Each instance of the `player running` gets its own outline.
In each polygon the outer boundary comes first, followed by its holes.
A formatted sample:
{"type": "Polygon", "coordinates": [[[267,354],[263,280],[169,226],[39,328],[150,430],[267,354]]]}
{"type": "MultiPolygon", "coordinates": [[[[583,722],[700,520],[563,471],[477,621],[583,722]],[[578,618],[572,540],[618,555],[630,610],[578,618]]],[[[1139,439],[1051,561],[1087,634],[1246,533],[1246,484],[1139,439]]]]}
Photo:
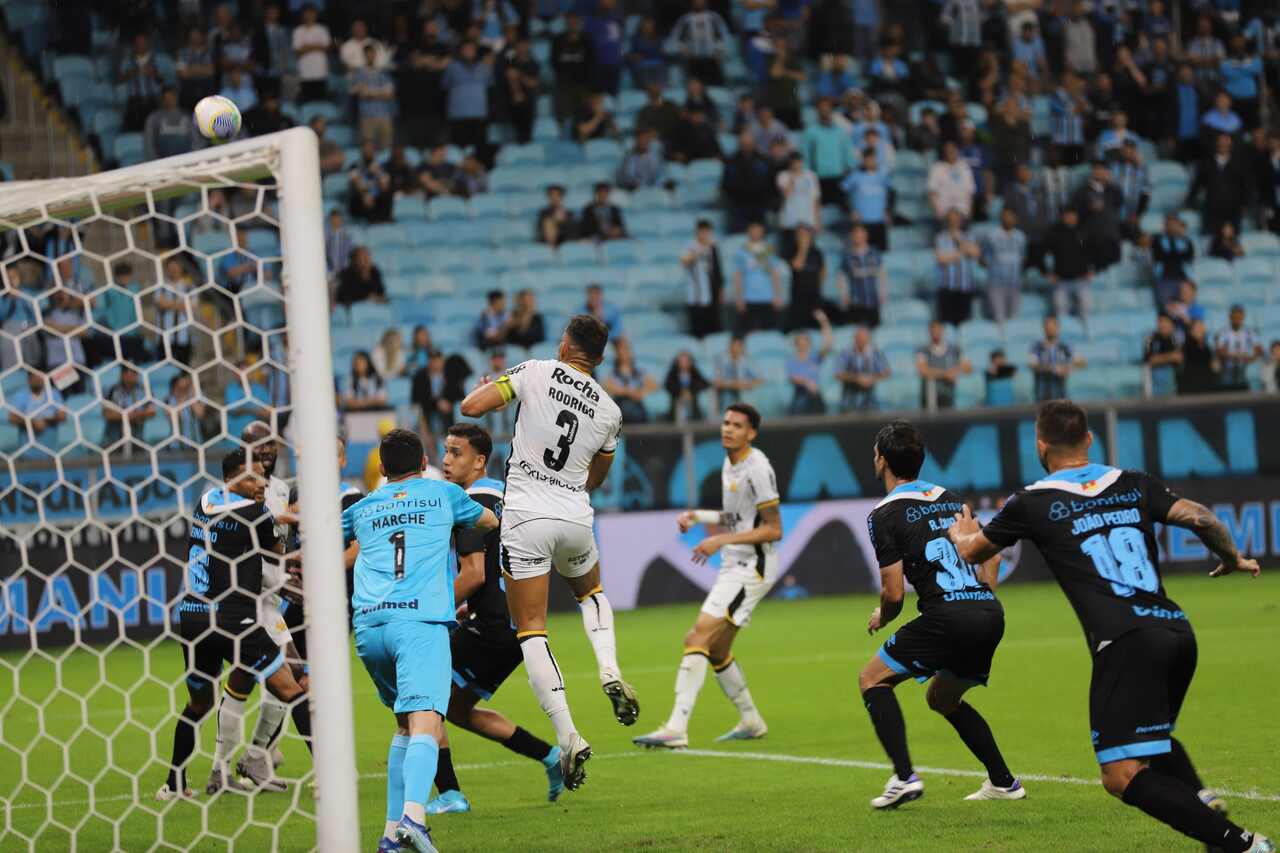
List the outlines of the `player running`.
{"type": "Polygon", "coordinates": [[[876,475],[888,494],[868,515],[868,528],[881,572],[881,604],[871,613],[867,633],[874,634],[896,618],[903,608],[905,578],[915,588],[920,615],[893,633],[859,674],[859,688],[879,740],[895,767],[882,795],[870,800],[874,809],[894,808],[923,796],[924,785],[912,767],[906,741],[905,722],[893,688],[910,677],[929,684],[926,695],[929,707],[944,717],[986,769],[989,777],[966,800],[1025,799],[1026,791],[1008,769],[986,720],[961,697],[975,685],[986,686],[993,657],[1004,631],[1004,612],[993,591],[998,581],[999,557],[994,557],[977,567],[960,559],[945,533],[953,514],[964,505],[957,494],[917,478],[926,456],[923,437],[911,423],[899,420],[886,424],[875,437],[873,460],[876,475]]]}
{"type": "Polygon", "coordinates": [[[476,419],[515,400],[518,404],[511,455],[508,461],[501,540],[502,570],[508,578],[507,600],[533,691],[556,730],[565,785],[572,791],[582,784],[591,748],[577,731],[570,714],[561,672],[549,648],[546,626],[549,574],[552,567],[566,579],[580,606],[584,626],[596,656],[601,684],[619,722],[629,726],[638,719],[639,707],[634,689],[623,680],[617,661],[613,611],[602,589],[589,493],[603,483],[611,467],[621,428],[621,410],[590,374],[602,361],[609,334],[606,325],[588,314],[571,318],[559,344],[558,360],[528,360],[471,392],[461,404],[462,415],[476,419]]]}
{"type": "Polygon", "coordinates": [[[425,457],[421,439],[411,431],[394,428],[380,441],[380,469],[388,482],[342,512],[343,541],[354,537],[361,547],[355,566],[354,615],[357,653],[367,669],[384,704],[395,712],[397,727],[388,754],[388,796],[385,833],[379,844],[380,853],[408,848],[423,853],[435,850],[425,823],[425,808],[436,771],[444,715],[448,709],[450,676],[449,627],[455,625],[455,607],[449,569],[449,540],[455,527],[495,530],[499,523],[494,513],[474,501],[456,484],[421,478],[425,457]]]}
{"type": "MultiPolygon", "coordinates": [[[[499,532],[470,529],[454,533],[459,572],[454,582],[455,601],[465,602],[465,617],[451,635],[453,682],[447,718],[451,724],[497,742],[513,752],[541,763],[549,782],[548,800],[555,801],[564,788],[560,765],[561,751],[519,727],[496,710],[476,708],[478,702],[489,699],[522,662],[521,647],[510,621],[499,563],[499,532]]],[[[492,453],[492,440],[488,432],[473,423],[451,425],[446,434],[443,470],[446,479],[464,488],[472,499],[501,516],[503,483],[486,477],[486,466],[492,453]]],[[[427,814],[469,812],[471,807],[460,787],[453,767],[446,733],[441,742],[441,752],[435,779],[438,796],[427,804],[427,814]]]]}
{"type": "Polygon", "coordinates": [[[1239,554],[1226,527],[1203,505],[1174,495],[1164,484],[1146,474],[1088,462],[1092,438],[1084,410],[1073,402],[1055,399],[1040,406],[1036,422],[1037,453],[1049,476],[1016,492],[983,529],[965,508],[947,532],[963,560],[986,560],[1022,538],[1034,543],[1074,608],[1084,630],[1093,663],[1090,693],[1090,728],[1104,788],[1115,797],[1210,847],[1230,852],[1274,853],[1275,844],[1228,821],[1222,800],[1204,786],[1181,743],[1171,735],[1196,666],[1197,644],[1185,612],[1164,593],[1153,526],[1158,523],[1190,529],[1220,560],[1211,578],[1242,571],[1257,577],[1259,564],[1239,554]]]}
{"type": "Polygon", "coordinates": [[[691,630],[685,635],[683,657],[676,678],[674,707],[666,723],[656,731],[632,739],[636,745],[654,748],[687,748],[689,721],[710,662],[722,690],[740,712],[740,722],[717,741],[763,738],[769,729],[753,703],[742,669],[731,652],[738,631],[748,625],[755,607],[768,593],[781,574],[775,544],[783,535],[775,473],[765,453],[753,447],[762,420],[757,410],[748,404],[736,403],[726,409],[721,426],[721,440],[727,454],[722,469],[723,511],[697,510],[681,513],[676,522],[683,533],[698,524],[723,526],[726,532],[708,536],[694,549],[694,560],[703,563],[720,551],[722,566],[691,630]]]}
{"type": "Polygon", "coordinates": [[[185,781],[185,766],[195,746],[198,726],[213,705],[213,693],[225,660],[232,667],[218,711],[218,734],[214,762],[206,792],[212,796],[227,787],[242,792],[253,790],[228,774],[228,761],[241,740],[245,702],[259,679],[269,692],[291,709],[295,726],[310,748],[310,720],[304,692],[294,678],[283,653],[258,622],[259,600],[262,595],[264,565],[280,552],[273,519],[263,504],[265,485],[263,467],[256,461],[249,463],[243,448],[230,451],[222,460],[223,485],[204,494],[192,518],[186,576],[187,590],[178,608],[189,699],[175,728],[170,772],[155,798],[161,801],[194,796],[185,781]]]}

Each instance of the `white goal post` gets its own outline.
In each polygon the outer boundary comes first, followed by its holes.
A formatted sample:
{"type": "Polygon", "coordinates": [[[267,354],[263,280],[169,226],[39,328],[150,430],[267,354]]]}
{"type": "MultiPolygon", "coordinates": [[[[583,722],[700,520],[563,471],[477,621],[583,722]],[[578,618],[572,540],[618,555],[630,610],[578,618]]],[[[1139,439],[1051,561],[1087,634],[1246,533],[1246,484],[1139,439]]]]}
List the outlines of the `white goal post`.
{"type": "MultiPolygon", "coordinates": [[[[173,227],[183,251],[190,250],[182,222],[173,218],[171,205],[192,199],[206,205],[209,186],[249,186],[260,180],[274,180],[278,208],[280,281],[288,341],[289,391],[292,403],[291,433],[296,452],[307,617],[316,798],[315,815],[316,847],[324,853],[359,849],[358,798],[348,620],[338,497],[340,482],[335,453],[337,431],[323,228],[323,208],[317,138],[309,128],[302,127],[87,177],[0,184],[0,237],[19,236],[19,262],[26,251],[25,230],[43,224],[71,226],[84,219],[123,224],[116,228],[128,243],[119,251],[155,254],[157,270],[165,256],[137,243],[142,218],[152,227],[173,227]]],[[[0,676],[17,684],[27,661],[41,661],[33,618],[29,654],[20,663],[0,667],[0,676]]],[[[154,750],[167,759],[171,719],[152,735],[154,750]]],[[[0,586],[0,617],[8,610],[15,634],[19,622],[14,602],[0,586]]],[[[20,480],[13,456],[0,452],[0,470],[17,485],[20,480]]],[[[48,526],[43,491],[33,497],[35,525],[48,526]]],[[[0,803],[0,842],[13,825],[8,804],[0,803]]],[[[34,835],[10,835],[16,849],[36,849],[34,835]]],[[[147,781],[138,780],[132,788],[136,801],[148,798],[147,781]]],[[[96,524],[90,499],[85,498],[85,526],[96,524]]],[[[14,574],[26,569],[26,545],[17,545],[22,564],[11,568],[14,574]]],[[[9,344],[22,368],[21,342],[10,336],[9,344]]],[[[156,647],[153,656],[178,655],[174,648],[156,647]]],[[[5,724],[0,721],[0,747],[13,748],[3,735],[5,724]]],[[[14,576],[8,566],[0,574],[0,583],[14,576]]],[[[44,709],[38,709],[39,727],[44,728],[44,709]]],[[[147,842],[174,850],[162,839],[147,842]]],[[[117,834],[114,847],[129,845],[117,834]]],[[[93,732],[92,719],[84,720],[84,727],[93,732]]],[[[13,530],[12,517],[1,526],[13,530]]],[[[73,627],[78,648],[81,631],[73,627]]],[[[6,284],[0,268],[0,292],[6,284]]],[[[295,808],[300,793],[291,792],[295,808]]],[[[88,800],[93,811],[92,784],[88,800]]]]}

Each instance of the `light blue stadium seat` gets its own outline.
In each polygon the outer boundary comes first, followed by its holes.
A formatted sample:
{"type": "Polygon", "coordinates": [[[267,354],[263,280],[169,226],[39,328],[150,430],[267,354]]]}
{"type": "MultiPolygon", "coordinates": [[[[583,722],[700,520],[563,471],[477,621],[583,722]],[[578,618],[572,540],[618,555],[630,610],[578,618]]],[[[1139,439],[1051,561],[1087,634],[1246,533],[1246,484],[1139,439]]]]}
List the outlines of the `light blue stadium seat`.
{"type": "Polygon", "coordinates": [[[1106,339],[1095,338],[1089,341],[1082,342],[1074,345],[1076,354],[1086,359],[1089,365],[1098,366],[1121,363],[1125,361],[1123,350],[1120,340],[1116,338],[1106,339]]]}
{"type": "Polygon", "coordinates": [[[1246,253],[1246,259],[1263,258],[1275,261],[1280,260],[1280,236],[1267,232],[1248,232],[1240,236],[1240,242],[1246,253]]]}
{"type": "Polygon", "coordinates": [[[630,202],[628,206],[628,211],[661,210],[670,208],[672,203],[671,194],[662,187],[642,187],[630,192],[630,202]]]}
{"type": "Polygon", "coordinates": [[[615,168],[623,155],[623,149],[620,143],[612,139],[593,139],[586,142],[583,146],[583,154],[587,162],[593,164],[605,164],[615,168]]]}
{"type": "Polygon", "coordinates": [[[212,255],[230,248],[232,244],[230,235],[227,230],[220,228],[216,230],[197,233],[189,238],[189,244],[194,251],[208,255],[212,255]]]}
{"type": "Polygon", "coordinates": [[[140,133],[123,133],[116,137],[113,146],[113,154],[121,165],[131,165],[142,162],[144,155],[144,147],[143,138],[140,133]]]}
{"type": "Polygon", "coordinates": [[[688,167],[687,180],[700,181],[720,181],[723,169],[723,163],[717,159],[694,160],[688,167]]]}
{"type": "Polygon", "coordinates": [[[1158,160],[1149,164],[1149,177],[1153,186],[1176,183],[1185,189],[1189,180],[1188,172],[1185,166],[1177,161],[1158,160]]]}
{"type": "Polygon", "coordinates": [[[1208,286],[1199,286],[1197,293],[1197,301],[1208,310],[1225,308],[1237,300],[1238,295],[1234,288],[1215,283],[1208,286]]]}
{"type": "Polygon", "coordinates": [[[543,269],[558,266],[558,262],[551,247],[537,243],[517,246],[507,249],[504,253],[510,267],[516,269],[543,269]]]}
{"type": "Polygon", "coordinates": [[[754,354],[765,359],[771,359],[784,358],[790,354],[791,346],[786,336],[782,332],[768,331],[757,331],[748,334],[748,349],[754,354]]]}
{"type": "Polygon", "coordinates": [[[341,108],[335,103],[328,101],[310,101],[302,104],[298,109],[300,122],[306,124],[317,115],[322,116],[329,122],[333,123],[340,122],[343,117],[341,108]]]}
{"type": "Polygon", "coordinates": [[[473,216],[481,220],[501,219],[508,215],[508,206],[510,197],[506,195],[482,194],[470,199],[470,209],[473,216]]]}
{"type": "Polygon", "coordinates": [[[348,192],[349,182],[349,177],[345,174],[332,174],[324,177],[322,184],[324,197],[329,200],[344,198],[348,192]]]}
{"type": "Polygon", "coordinates": [[[1150,297],[1136,290],[1102,290],[1092,293],[1093,309],[1095,313],[1100,313],[1134,311],[1150,307],[1150,297]]]}
{"type": "Polygon", "coordinates": [[[687,209],[696,209],[716,205],[720,200],[720,185],[714,181],[699,181],[697,182],[686,182],[677,188],[676,195],[679,205],[687,209]]]}
{"type": "Polygon", "coordinates": [[[397,222],[409,222],[426,220],[428,216],[428,209],[426,201],[419,195],[402,194],[395,198],[393,208],[394,216],[397,222]]]}
{"type": "Polygon", "coordinates": [[[407,377],[394,377],[386,380],[385,384],[390,405],[397,407],[409,405],[410,401],[411,385],[412,380],[407,377]]]}
{"type": "Polygon", "coordinates": [[[675,349],[663,338],[680,333],[680,324],[672,314],[658,311],[629,314],[625,317],[625,327],[628,337],[639,345],[642,341],[647,347],[659,347],[666,358],[670,358],[675,349]]]}
{"type": "Polygon", "coordinates": [[[471,218],[471,212],[466,200],[461,198],[450,196],[433,198],[427,205],[427,212],[432,221],[446,221],[466,219],[471,218]]]}
{"type": "Polygon", "coordinates": [[[1255,290],[1259,289],[1270,298],[1260,301],[1280,301],[1280,289],[1276,285],[1280,272],[1280,264],[1267,257],[1253,257],[1247,256],[1235,262],[1234,268],[1238,285],[1243,289],[1255,290]]]}
{"type": "Polygon", "coordinates": [[[599,246],[592,241],[577,241],[561,245],[556,252],[561,264],[568,267],[593,267],[600,264],[602,257],[602,253],[599,246]]]}
{"type": "Polygon", "coordinates": [[[1220,258],[1202,257],[1195,261],[1190,272],[1191,276],[1202,290],[1207,287],[1218,285],[1229,285],[1234,283],[1235,277],[1234,271],[1230,263],[1220,258]]]}
{"type": "Polygon", "coordinates": [[[64,54],[53,59],[53,77],[60,82],[64,79],[70,77],[96,77],[96,72],[93,62],[89,57],[82,55],[64,54]]]}
{"type": "Polygon", "coordinates": [[[498,166],[529,165],[543,164],[545,157],[545,148],[541,143],[533,142],[525,145],[507,145],[502,148],[497,157],[498,166]]]}
{"type": "MultiPolygon", "coordinates": [[[[960,326],[960,339],[964,348],[986,344],[995,346],[1003,342],[1004,338],[998,325],[988,320],[973,319],[960,326]]],[[[1011,327],[1018,321],[1010,321],[1011,327]]]]}

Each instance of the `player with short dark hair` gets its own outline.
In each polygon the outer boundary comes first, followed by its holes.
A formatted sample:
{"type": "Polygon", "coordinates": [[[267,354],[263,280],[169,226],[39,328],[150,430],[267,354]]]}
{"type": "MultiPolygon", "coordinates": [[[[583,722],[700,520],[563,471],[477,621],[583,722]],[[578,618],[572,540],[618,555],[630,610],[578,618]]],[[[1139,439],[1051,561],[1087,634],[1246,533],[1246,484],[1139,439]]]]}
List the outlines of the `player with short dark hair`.
{"type": "Polygon", "coordinates": [[[913,769],[907,747],[904,719],[893,688],[910,677],[929,684],[926,696],[929,707],[944,717],[987,770],[988,778],[967,800],[1023,799],[1027,792],[1009,771],[986,720],[962,698],[970,688],[987,683],[993,657],[1004,631],[1004,612],[993,591],[998,581],[999,559],[991,559],[980,567],[961,560],[945,532],[954,513],[964,505],[957,494],[919,478],[926,454],[923,437],[911,423],[900,419],[882,426],[874,442],[873,465],[888,494],[867,516],[868,529],[881,571],[881,604],[871,613],[867,633],[879,631],[902,611],[905,579],[916,590],[919,616],[896,631],[880,648],[859,674],[859,687],[873,726],[895,769],[882,794],[870,801],[874,808],[893,808],[924,796],[924,785],[913,769]]]}
{"type": "Polygon", "coordinates": [[[504,493],[504,519],[500,543],[507,599],[532,689],[556,729],[565,786],[573,791],[583,783],[592,748],[577,730],[570,713],[561,672],[550,649],[546,626],[550,573],[553,569],[564,578],[578,601],[583,624],[596,657],[601,686],[620,724],[632,725],[640,715],[636,691],[623,679],[617,657],[613,610],[602,588],[590,493],[603,483],[612,465],[621,432],[622,411],[591,374],[601,363],[610,333],[606,324],[586,314],[572,317],[563,333],[555,359],[525,361],[472,391],[460,404],[463,416],[476,419],[516,401],[518,406],[504,493]]]}
{"type": "Polygon", "coordinates": [[[782,539],[783,531],[776,477],[767,456],[753,445],[762,422],[759,412],[750,404],[736,403],[726,408],[721,426],[721,440],[726,456],[722,467],[723,511],[695,510],[681,513],[676,521],[682,533],[699,524],[720,526],[725,531],[705,538],[694,549],[694,561],[704,563],[719,551],[722,565],[692,628],[685,634],[683,655],[676,679],[674,707],[666,723],[655,731],[632,739],[636,746],[671,749],[688,747],[688,723],[710,664],[725,695],[735,704],[741,717],[737,725],[717,741],[764,738],[768,728],[753,701],[743,671],[731,651],[737,633],[749,623],[752,613],[782,575],[775,544],[782,539]]]}
{"type": "Polygon", "coordinates": [[[222,458],[223,485],[204,493],[191,521],[186,572],[186,593],[178,608],[189,699],[176,725],[169,776],[155,796],[160,802],[194,795],[185,782],[185,766],[195,746],[198,725],[213,706],[215,685],[220,678],[224,661],[232,666],[218,711],[218,735],[214,761],[206,792],[211,795],[227,788],[243,791],[253,790],[229,774],[228,762],[240,740],[245,703],[257,680],[291,710],[295,726],[310,748],[310,720],[304,692],[285,663],[284,653],[258,622],[259,600],[263,591],[264,564],[281,553],[271,515],[264,505],[265,478],[260,461],[249,462],[244,449],[236,448],[222,458]]]}
{"type": "Polygon", "coordinates": [[[1021,539],[1033,541],[1078,615],[1093,660],[1090,694],[1090,728],[1103,786],[1112,795],[1213,849],[1274,853],[1275,844],[1226,820],[1224,802],[1204,785],[1180,742],[1171,736],[1196,667],[1197,645],[1186,613],[1166,595],[1161,579],[1154,525],[1165,524],[1192,530],[1219,559],[1211,578],[1241,571],[1257,577],[1259,563],[1241,556],[1224,524],[1205,506],[1177,495],[1149,474],[1088,462],[1092,438],[1083,408],[1065,399],[1043,403],[1036,419],[1036,448],[1047,477],[1016,492],[984,528],[964,508],[947,532],[963,560],[987,560],[1021,539]]]}
{"type": "Polygon", "coordinates": [[[474,502],[458,485],[421,477],[426,455],[420,438],[410,430],[394,429],[383,436],[379,449],[380,471],[388,482],[342,512],[343,540],[356,539],[360,546],[355,568],[354,616],[357,653],[374,683],[381,701],[395,713],[396,728],[387,757],[387,806],[385,831],[378,851],[414,850],[418,853],[435,853],[424,812],[437,764],[450,688],[450,660],[448,629],[457,623],[448,556],[450,536],[456,528],[497,529],[496,514],[474,502]]]}
{"type": "MultiPolygon", "coordinates": [[[[554,802],[564,788],[559,761],[561,751],[518,726],[496,710],[475,707],[480,701],[489,699],[523,661],[520,645],[510,620],[501,573],[499,532],[470,529],[456,531],[454,541],[459,570],[454,582],[454,597],[460,605],[460,625],[451,632],[453,683],[446,720],[454,725],[499,743],[515,753],[537,761],[544,767],[549,782],[548,799],[554,802]]],[[[446,480],[463,487],[473,500],[501,516],[503,482],[488,477],[485,470],[494,448],[488,431],[472,423],[459,423],[447,429],[443,465],[446,480]]],[[[470,806],[458,783],[446,734],[442,744],[435,780],[438,796],[427,804],[427,814],[469,812],[470,806]]]]}

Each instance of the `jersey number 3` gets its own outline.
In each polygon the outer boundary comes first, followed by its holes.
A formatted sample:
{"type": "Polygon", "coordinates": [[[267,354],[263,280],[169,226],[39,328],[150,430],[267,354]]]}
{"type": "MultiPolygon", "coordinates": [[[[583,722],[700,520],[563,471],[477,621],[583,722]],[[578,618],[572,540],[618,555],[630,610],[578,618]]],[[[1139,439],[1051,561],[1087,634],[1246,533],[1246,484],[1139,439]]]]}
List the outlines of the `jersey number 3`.
{"type": "Polygon", "coordinates": [[[561,410],[556,420],[556,425],[564,430],[558,439],[555,451],[551,448],[544,449],[544,463],[546,467],[554,471],[559,471],[564,468],[579,428],[579,422],[577,416],[569,410],[561,410]]]}
{"type": "Polygon", "coordinates": [[[942,567],[944,571],[936,573],[936,579],[939,586],[945,591],[952,592],[968,588],[975,588],[980,586],[974,566],[962,560],[953,544],[945,537],[938,537],[928,542],[925,549],[925,558],[942,567]]]}

